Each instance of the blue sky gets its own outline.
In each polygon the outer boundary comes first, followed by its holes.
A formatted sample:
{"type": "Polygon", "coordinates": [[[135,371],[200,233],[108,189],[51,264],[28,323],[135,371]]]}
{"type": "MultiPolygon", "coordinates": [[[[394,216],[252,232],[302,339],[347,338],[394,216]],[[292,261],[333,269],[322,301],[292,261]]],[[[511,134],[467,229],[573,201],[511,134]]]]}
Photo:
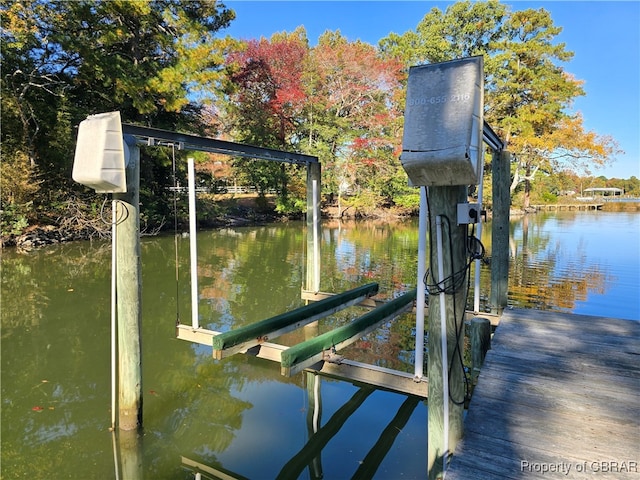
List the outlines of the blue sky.
{"type": "MultiPolygon", "coordinates": [[[[624,153],[619,155],[611,166],[597,171],[596,175],[611,177],[628,178],[633,175],[640,178],[640,1],[614,1],[504,1],[515,10],[543,7],[550,12],[555,25],[564,28],[557,41],[566,43],[566,49],[575,53],[574,58],[563,67],[585,83],[586,96],[577,99],[573,109],[582,113],[586,128],[600,135],[609,135],[615,138],[624,153]]],[[[301,25],[305,26],[310,43],[314,45],[325,30],[338,30],[350,40],[361,40],[375,45],[391,32],[400,33],[414,29],[423,16],[434,6],[443,10],[453,2],[410,1],[249,1],[228,0],[223,3],[236,12],[236,18],[229,28],[220,33],[243,39],[270,37],[274,32],[291,31],[301,25]]]]}

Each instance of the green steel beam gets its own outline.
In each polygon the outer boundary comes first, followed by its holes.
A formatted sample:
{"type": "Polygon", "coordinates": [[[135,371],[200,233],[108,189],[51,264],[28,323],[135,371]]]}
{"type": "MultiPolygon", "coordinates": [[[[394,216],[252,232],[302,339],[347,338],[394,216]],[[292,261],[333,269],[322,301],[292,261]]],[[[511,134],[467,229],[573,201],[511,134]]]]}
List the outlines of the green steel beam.
{"type": "Polygon", "coordinates": [[[342,348],[354,342],[358,339],[376,329],[382,322],[387,321],[397,316],[413,306],[417,291],[414,289],[388,302],[360,317],[348,324],[291,347],[283,351],[281,355],[281,373],[286,376],[292,375],[324,359],[325,352],[333,348],[342,348]]]}
{"type": "Polygon", "coordinates": [[[376,294],[379,287],[377,283],[371,283],[345,292],[334,295],[325,299],[267,319],[254,323],[250,325],[212,336],[213,354],[216,359],[221,359],[227,356],[246,350],[317,320],[359,303],[365,299],[376,294]]]}

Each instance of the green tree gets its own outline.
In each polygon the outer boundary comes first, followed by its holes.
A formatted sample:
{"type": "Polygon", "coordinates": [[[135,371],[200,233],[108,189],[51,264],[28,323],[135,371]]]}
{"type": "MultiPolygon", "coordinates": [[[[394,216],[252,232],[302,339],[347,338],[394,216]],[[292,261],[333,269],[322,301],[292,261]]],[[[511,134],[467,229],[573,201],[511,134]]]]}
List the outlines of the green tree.
{"type": "Polygon", "coordinates": [[[505,142],[515,157],[512,187],[512,194],[521,183],[524,187],[523,206],[528,206],[532,182],[538,170],[551,175],[559,169],[571,169],[579,171],[598,167],[606,163],[617,150],[615,142],[610,138],[585,131],[581,117],[571,112],[572,100],[584,94],[581,83],[564,70],[562,63],[569,61],[574,54],[566,50],[566,45],[555,41],[562,28],[554,25],[549,13],[543,9],[511,12],[508,7],[496,1],[480,2],[463,1],[449,6],[444,13],[435,7],[421,20],[415,30],[401,35],[393,34],[380,41],[380,48],[387,55],[402,59],[406,65],[438,62],[474,55],[483,55],[485,62],[485,118],[505,142]]]}
{"type": "MultiPolygon", "coordinates": [[[[26,180],[21,194],[16,188],[0,197],[3,209],[14,207],[18,198],[31,194],[34,206],[28,213],[32,215],[38,212],[56,216],[55,205],[62,205],[78,193],[91,197],[88,192],[70,181],[75,138],[74,127],[89,114],[120,109],[124,121],[175,129],[198,129],[197,107],[190,98],[209,89],[220,79],[220,67],[229,39],[216,39],[213,34],[233,19],[234,13],[215,1],[150,0],[134,2],[121,0],[103,1],[80,0],[73,2],[49,0],[26,0],[21,2],[3,1],[0,5],[2,28],[1,48],[3,68],[1,82],[2,102],[3,186],[7,175],[20,171],[26,180]]],[[[153,175],[142,183],[150,187],[143,191],[143,201],[164,195],[165,178],[169,178],[166,155],[159,154],[144,161],[142,175],[153,175]]]]}

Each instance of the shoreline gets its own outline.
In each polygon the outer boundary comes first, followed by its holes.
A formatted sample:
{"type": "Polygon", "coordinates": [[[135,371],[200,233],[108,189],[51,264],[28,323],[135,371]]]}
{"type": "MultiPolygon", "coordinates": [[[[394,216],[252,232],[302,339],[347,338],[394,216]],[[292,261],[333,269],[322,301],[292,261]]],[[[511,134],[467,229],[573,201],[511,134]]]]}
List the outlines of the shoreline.
{"type": "MultiPolygon", "coordinates": [[[[22,233],[18,235],[9,235],[0,237],[0,249],[9,248],[15,248],[22,251],[29,251],[47,246],[78,241],[105,240],[111,237],[110,229],[102,231],[94,230],[72,230],[50,225],[35,225],[29,227],[22,233]]],[[[242,207],[199,226],[199,228],[210,229],[260,225],[268,223],[283,222],[304,218],[304,214],[294,215],[283,215],[276,213],[274,209],[261,210],[246,204],[242,207]]],[[[337,208],[332,206],[322,208],[322,219],[339,219],[372,218],[388,221],[393,221],[418,215],[399,214],[389,210],[379,210],[369,215],[357,215],[352,211],[343,210],[341,215],[337,214],[337,208]]],[[[640,202],[622,204],[610,202],[605,204],[605,209],[592,211],[623,212],[640,212],[640,202]]],[[[525,209],[511,208],[510,217],[518,217],[529,214],[546,213],[547,211],[533,208],[525,209]]],[[[141,232],[141,236],[157,236],[171,231],[167,227],[149,233],[141,232]]],[[[492,215],[489,209],[489,217],[492,215]]]]}

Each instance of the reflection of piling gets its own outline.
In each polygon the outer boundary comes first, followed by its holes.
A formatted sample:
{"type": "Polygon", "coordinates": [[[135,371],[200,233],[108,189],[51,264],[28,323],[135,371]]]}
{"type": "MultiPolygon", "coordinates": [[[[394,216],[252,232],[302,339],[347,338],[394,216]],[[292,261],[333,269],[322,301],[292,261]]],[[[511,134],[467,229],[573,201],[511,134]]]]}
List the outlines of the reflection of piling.
{"type": "Polygon", "coordinates": [[[121,430],[118,435],[118,441],[121,466],[120,471],[122,480],[143,480],[142,437],[137,430],[121,430]]]}
{"type": "Polygon", "coordinates": [[[342,426],[348,419],[362,404],[366,399],[374,390],[372,387],[362,387],[353,395],[351,399],[335,412],[331,418],[318,432],[313,435],[307,443],[282,469],[276,479],[289,479],[298,478],[305,468],[308,465],[318,456],[324,447],[338,432],[342,426]]]}
{"type": "Polygon", "coordinates": [[[141,270],[139,228],[139,207],[140,149],[136,146],[130,146],[130,159],[126,168],[127,192],[114,194],[117,205],[116,245],[117,253],[117,281],[118,353],[119,429],[124,430],[133,430],[142,424],[141,340],[140,334],[141,312],[141,270]]]}
{"type": "MultiPolygon", "coordinates": [[[[306,383],[308,400],[309,406],[307,410],[307,429],[310,439],[318,430],[321,422],[322,410],[322,404],[320,390],[320,376],[313,372],[306,371],[306,383]]],[[[319,451],[316,456],[311,459],[308,466],[310,479],[314,480],[323,478],[321,455],[321,451],[319,451]]]]}

